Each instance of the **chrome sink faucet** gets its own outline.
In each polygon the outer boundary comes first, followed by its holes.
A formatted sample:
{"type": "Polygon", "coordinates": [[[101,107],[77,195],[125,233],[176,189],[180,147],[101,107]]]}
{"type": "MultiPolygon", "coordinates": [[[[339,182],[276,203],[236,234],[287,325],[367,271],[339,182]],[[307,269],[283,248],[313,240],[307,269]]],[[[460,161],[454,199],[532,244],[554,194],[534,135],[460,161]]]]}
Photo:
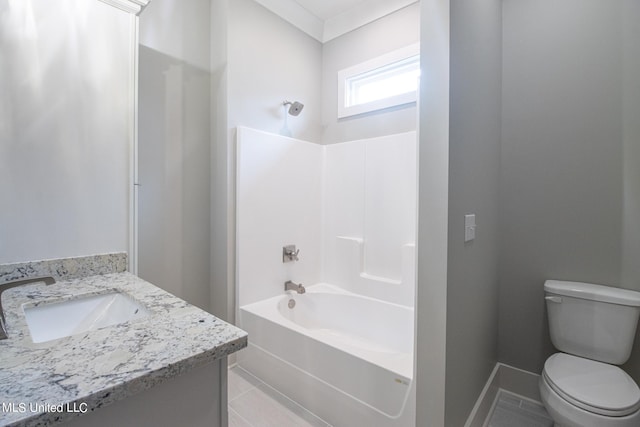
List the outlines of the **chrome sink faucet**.
{"type": "Polygon", "coordinates": [[[286,281],[284,285],[285,291],[289,291],[291,290],[295,291],[299,294],[304,294],[306,291],[305,287],[301,284],[297,284],[291,281],[286,281]]]}
{"type": "Polygon", "coordinates": [[[35,277],[15,280],[7,282],[0,284],[0,341],[8,338],[6,329],[4,312],[2,306],[2,294],[5,290],[16,287],[28,284],[39,282],[43,282],[47,285],[55,284],[55,279],[50,276],[46,276],[42,277],[35,277]]]}

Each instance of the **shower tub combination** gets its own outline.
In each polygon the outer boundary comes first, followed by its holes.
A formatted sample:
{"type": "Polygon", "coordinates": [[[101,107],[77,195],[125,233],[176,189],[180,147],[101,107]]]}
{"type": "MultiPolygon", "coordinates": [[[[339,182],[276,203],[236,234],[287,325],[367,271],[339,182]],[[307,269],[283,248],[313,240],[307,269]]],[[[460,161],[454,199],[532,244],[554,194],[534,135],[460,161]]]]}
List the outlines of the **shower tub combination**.
{"type": "Polygon", "coordinates": [[[413,383],[413,364],[415,277],[416,167],[417,137],[413,132],[334,144],[321,145],[246,128],[238,127],[236,198],[237,319],[240,327],[249,333],[249,346],[236,356],[240,366],[334,426],[408,427],[415,425],[415,387],[413,383]],[[286,279],[306,283],[307,293],[283,292],[286,279]],[[294,260],[283,257],[287,246],[295,244],[302,254],[294,260]]]}
{"type": "Polygon", "coordinates": [[[411,385],[413,373],[414,312],[413,308],[387,302],[348,292],[336,286],[322,283],[308,287],[304,295],[291,292],[240,307],[239,314],[242,328],[250,334],[249,347],[239,354],[238,364],[331,424],[338,426],[353,425],[354,420],[369,426],[412,426],[413,400],[409,397],[415,393],[411,385]]]}

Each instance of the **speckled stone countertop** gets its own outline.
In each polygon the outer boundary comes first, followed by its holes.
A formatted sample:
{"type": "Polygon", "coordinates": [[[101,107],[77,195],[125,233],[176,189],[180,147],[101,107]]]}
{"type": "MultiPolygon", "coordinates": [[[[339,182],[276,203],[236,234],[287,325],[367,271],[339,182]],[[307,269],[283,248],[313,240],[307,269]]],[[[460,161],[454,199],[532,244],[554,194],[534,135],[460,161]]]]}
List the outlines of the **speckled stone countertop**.
{"type": "Polygon", "coordinates": [[[72,412],[31,412],[29,405],[64,405],[68,408],[79,408],[82,403],[91,411],[150,388],[168,379],[231,354],[247,345],[247,333],[234,327],[129,273],[113,273],[63,281],[48,286],[43,283],[32,284],[5,290],[2,300],[7,324],[8,339],[0,341],[0,422],[0,426],[39,426],[52,425],[79,415],[72,412]],[[107,293],[113,290],[123,292],[142,304],[150,312],[149,316],[126,323],[37,344],[32,342],[22,307],[76,298],[91,294],[107,293]],[[20,404],[26,405],[26,411],[20,411],[20,404]]]}

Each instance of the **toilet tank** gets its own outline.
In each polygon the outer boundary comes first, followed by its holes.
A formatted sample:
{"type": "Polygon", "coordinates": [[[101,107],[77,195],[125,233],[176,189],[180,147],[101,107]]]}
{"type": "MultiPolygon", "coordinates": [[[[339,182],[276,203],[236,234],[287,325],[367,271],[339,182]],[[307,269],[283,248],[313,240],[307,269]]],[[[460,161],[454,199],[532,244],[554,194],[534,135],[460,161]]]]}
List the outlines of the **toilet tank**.
{"type": "Polygon", "coordinates": [[[611,364],[619,365],[625,363],[630,357],[640,312],[640,292],[587,283],[547,280],[544,285],[545,296],[551,339],[554,346],[563,352],[611,364]]]}

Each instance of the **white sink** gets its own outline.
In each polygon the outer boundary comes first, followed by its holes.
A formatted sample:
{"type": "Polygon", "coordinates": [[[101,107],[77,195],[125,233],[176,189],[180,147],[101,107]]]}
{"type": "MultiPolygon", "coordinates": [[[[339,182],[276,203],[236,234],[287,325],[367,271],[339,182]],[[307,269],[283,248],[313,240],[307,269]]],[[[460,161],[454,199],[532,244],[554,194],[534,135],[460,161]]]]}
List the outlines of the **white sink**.
{"type": "Polygon", "coordinates": [[[144,307],[127,295],[119,292],[115,291],[109,293],[82,297],[77,299],[24,308],[24,311],[33,343],[39,343],[123,323],[131,320],[148,316],[149,312],[144,307]]]}

